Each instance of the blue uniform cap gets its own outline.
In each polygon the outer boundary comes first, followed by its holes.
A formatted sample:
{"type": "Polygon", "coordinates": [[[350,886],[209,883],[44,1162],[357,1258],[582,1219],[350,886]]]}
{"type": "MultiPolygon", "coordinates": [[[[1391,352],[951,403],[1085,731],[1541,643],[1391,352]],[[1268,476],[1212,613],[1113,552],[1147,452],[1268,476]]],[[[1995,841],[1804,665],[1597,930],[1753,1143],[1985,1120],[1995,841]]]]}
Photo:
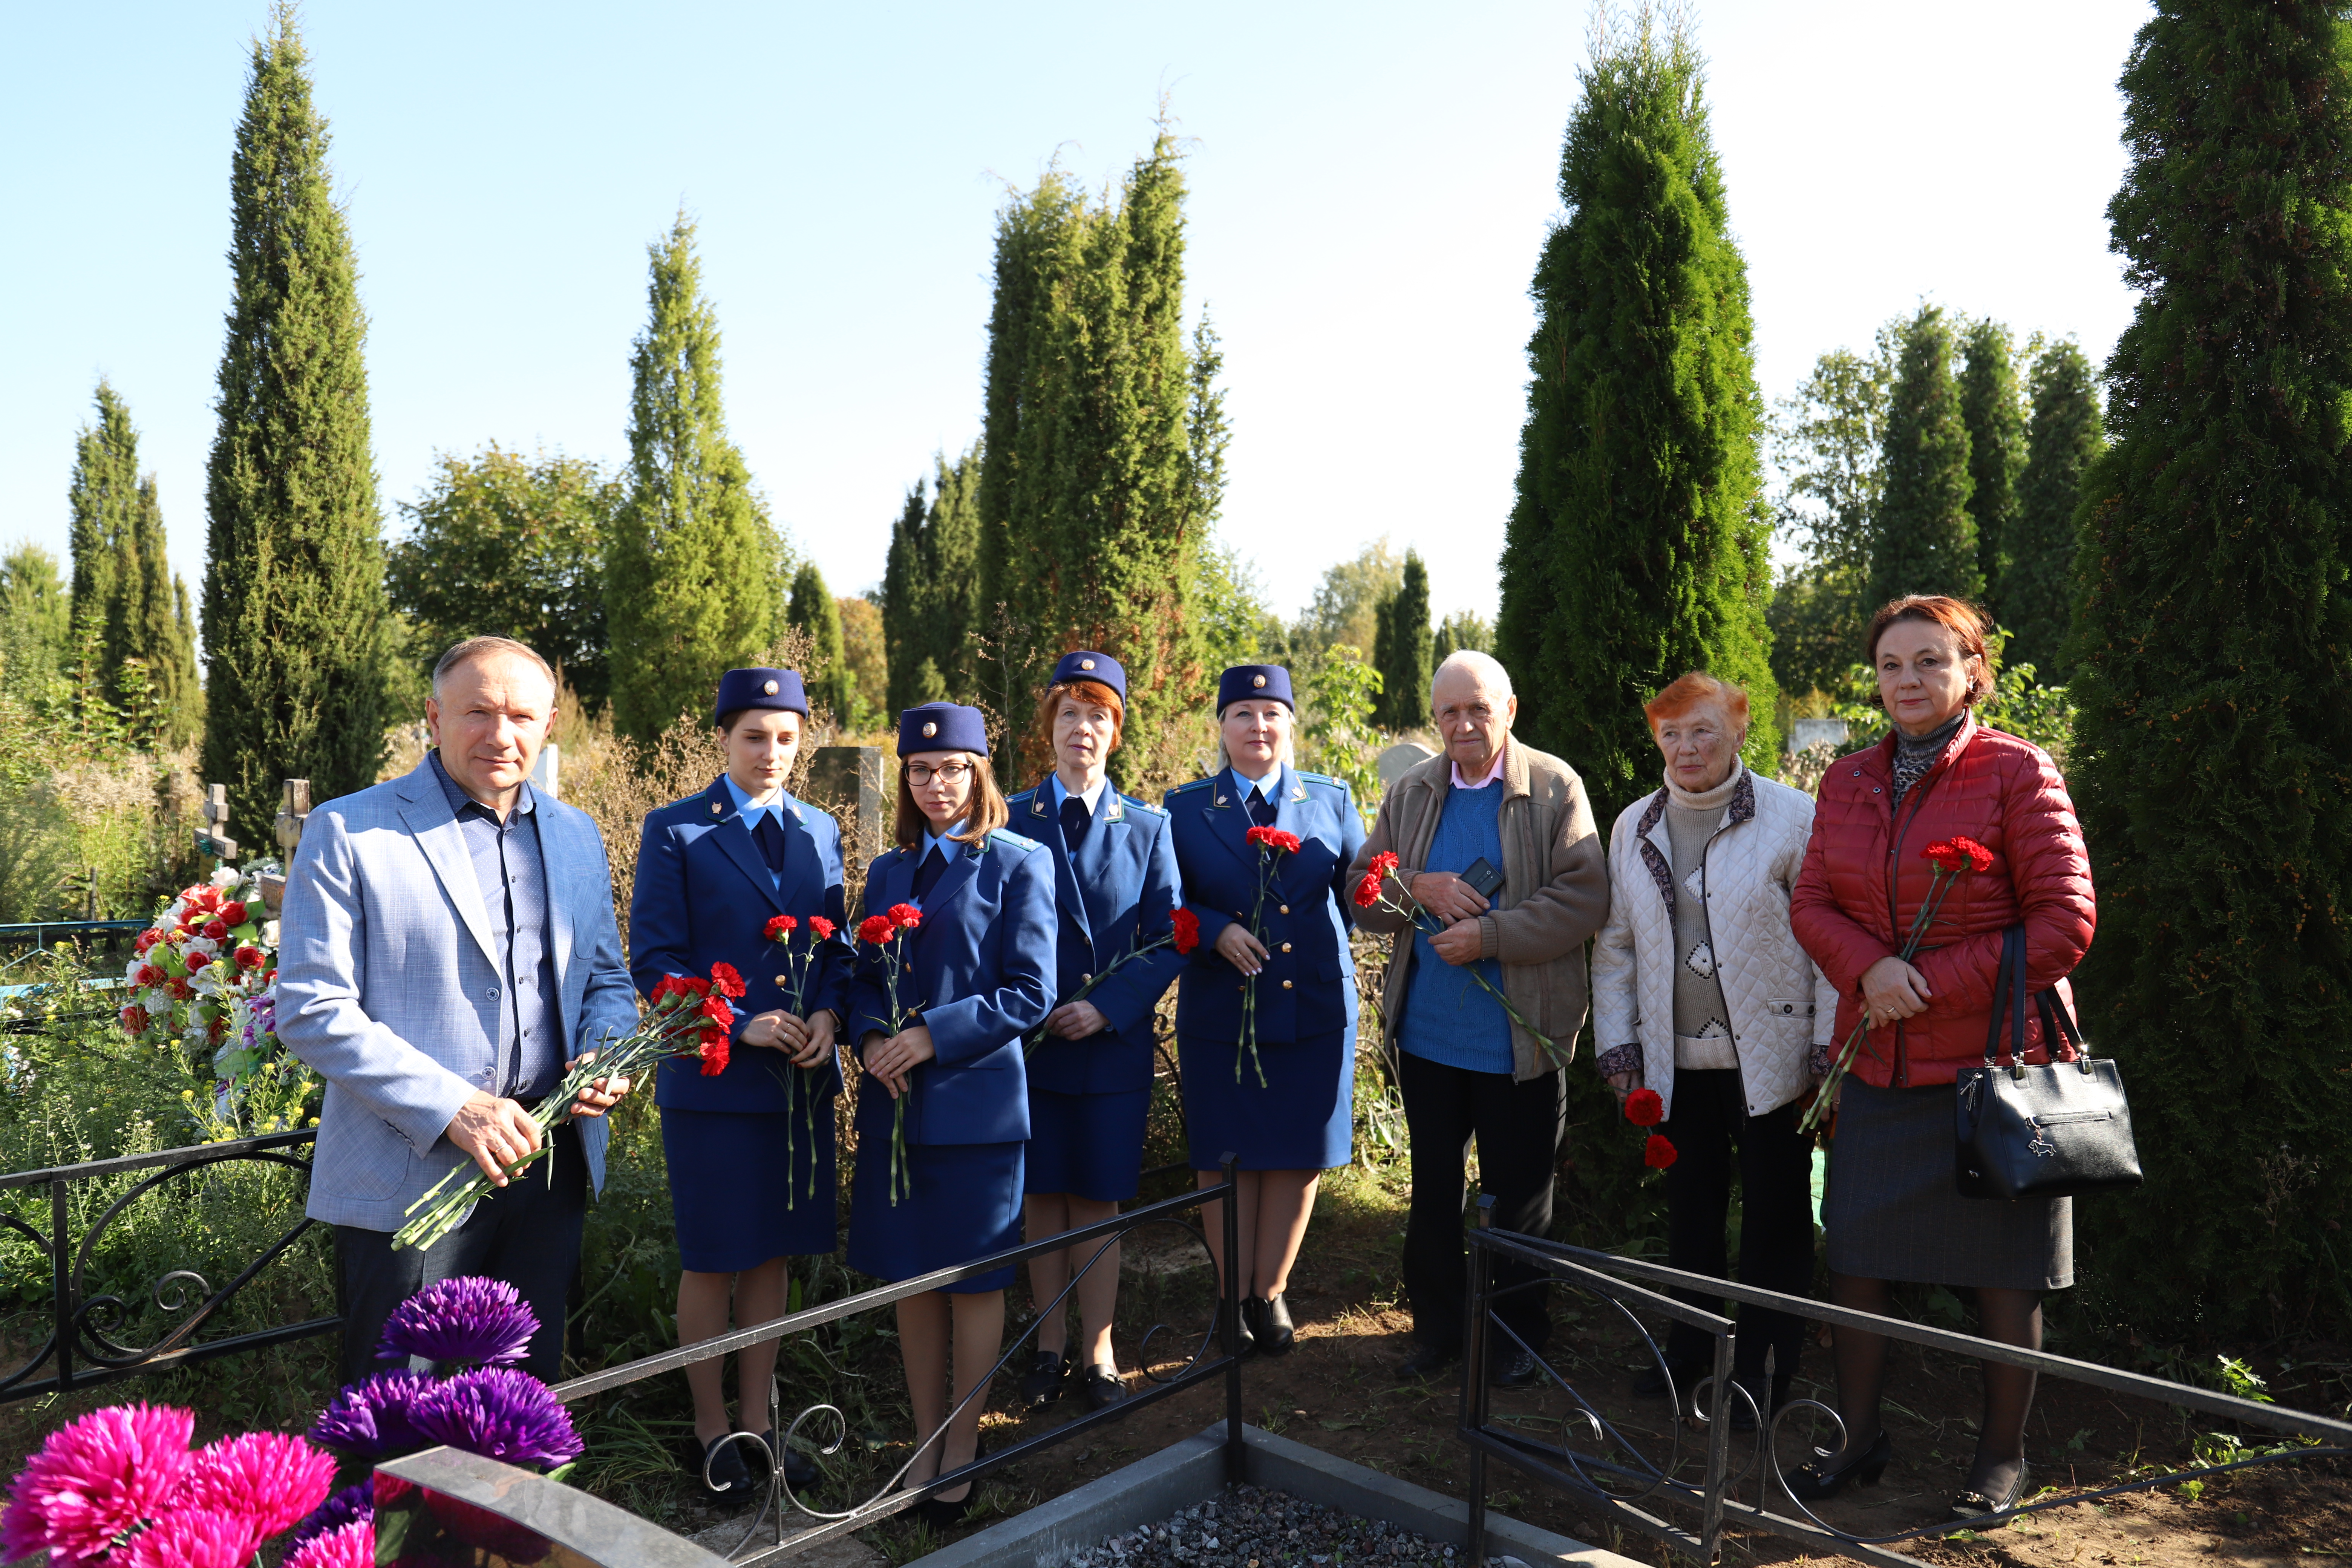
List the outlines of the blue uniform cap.
{"type": "Polygon", "coordinates": [[[1123,704],[1128,697],[1126,674],[1118,662],[1107,654],[1097,651],[1081,649],[1066,654],[1056,666],[1050,684],[1056,685],[1083,681],[1094,681],[1108,687],[1117,693],[1123,704]]]}
{"type": "Polygon", "coordinates": [[[1264,699],[1278,700],[1297,711],[1288,671],[1284,667],[1270,665],[1243,665],[1226,668],[1220,679],[1216,705],[1220,711],[1236,701],[1264,699]]]}
{"type": "Polygon", "coordinates": [[[986,756],[989,751],[984,718],[976,708],[943,702],[929,702],[902,710],[899,717],[897,752],[901,758],[925,752],[962,751],[986,756]]]}
{"type": "Polygon", "coordinates": [[[793,670],[756,668],[730,669],[719,679],[714,710],[714,721],[729,713],[755,709],[795,711],[807,720],[810,712],[802,676],[793,670]]]}

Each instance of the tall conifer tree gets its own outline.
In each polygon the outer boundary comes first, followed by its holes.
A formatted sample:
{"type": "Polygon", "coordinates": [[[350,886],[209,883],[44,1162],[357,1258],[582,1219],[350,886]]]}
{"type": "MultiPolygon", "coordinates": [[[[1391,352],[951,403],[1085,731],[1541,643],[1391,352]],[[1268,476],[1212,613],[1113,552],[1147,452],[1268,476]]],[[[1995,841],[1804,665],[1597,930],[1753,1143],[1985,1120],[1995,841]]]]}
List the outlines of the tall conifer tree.
{"type": "Polygon", "coordinates": [[[1969,511],[1977,534],[1977,562],[1984,596],[1995,604],[2016,514],[2016,487],[2025,458],[2025,418],[2020,397],[2011,337],[2006,325],[1990,320],[1971,320],[1960,334],[1963,361],[1956,382],[1962,422],[1969,433],[1971,489],[1969,511]]]}
{"type": "Polygon", "coordinates": [[[1223,415],[1213,387],[1203,392],[1182,331],[1183,185],[1176,140],[1165,128],[1129,173],[1115,205],[1094,206],[1056,170],[1033,194],[1015,199],[1000,217],[997,299],[992,322],[980,503],[982,631],[990,645],[985,692],[1016,733],[1024,729],[1036,685],[1058,652],[1075,646],[1100,647],[1128,668],[1129,724],[1139,735],[1198,700],[1202,685],[1201,631],[1189,601],[1223,468],[1223,415]]]}
{"type": "Polygon", "coordinates": [[[629,490],[609,536],[605,570],[606,619],[611,639],[610,685],[615,727],[647,741],[686,711],[696,710],[727,668],[752,665],[767,648],[783,609],[781,550],[740,450],[728,436],[723,409],[719,326],[715,310],[702,294],[693,226],[681,213],[667,235],[649,246],[649,320],[633,345],[629,490]]]}
{"type": "Polygon", "coordinates": [[[1872,550],[1869,598],[1872,606],[1907,594],[1941,594],[1975,601],[1984,592],[1975,525],[1969,509],[1973,495],[1969,437],[1952,367],[1954,346],[1951,326],[1939,306],[1925,305],[1902,326],[1895,374],[1884,430],[1884,480],[1872,550]]]}
{"type": "Polygon", "coordinates": [[[1679,20],[1662,36],[1645,14],[1636,29],[1600,39],[1566,136],[1559,187],[1569,216],[1549,235],[1533,284],[1539,321],[1528,346],[1530,382],[1515,506],[1503,554],[1498,654],[1517,679],[1524,735],[1580,770],[1602,823],[1654,780],[1657,764],[1640,707],[1658,688],[1696,667],[1747,687],[1757,716],[1748,754],[1759,763],[1778,750],[1764,611],[1769,583],[1757,441],[1762,403],[1755,384],[1748,288],[1704,104],[1702,60],[1679,20]]]}
{"type": "Polygon", "coordinates": [[[2018,505],[2003,572],[1994,599],[2001,624],[2011,635],[2004,658],[2011,664],[2032,663],[2044,683],[2063,683],[2069,672],[2063,651],[2070,626],[2074,596],[2073,568],[2079,543],[2075,515],[2084,475],[2104,449],[2100,406],[2093,371],[2078,345],[2067,341],[2049,347],[2034,360],[2031,374],[2032,407],[2027,461],[2018,487],[2018,505]]]}
{"type": "Polygon", "coordinates": [[[2100,931],[2080,975],[2090,1038],[2116,1055],[2129,1083],[2147,1187],[2098,1205],[2078,1226],[2107,1289],[2144,1334],[2344,1336],[2352,1330],[2352,707],[2346,661],[2352,646],[2352,477],[2345,410],[2352,401],[2352,58],[2342,5],[2313,0],[2158,0],[2123,70],[2128,171],[2109,208],[2114,242],[2141,298],[2107,364],[2109,449],[2084,481],[2074,691],[2080,709],[2073,775],[2099,897],[2100,931]]]}
{"type": "Polygon", "coordinates": [[[228,787],[236,837],[257,841],[278,808],[283,777],[309,777],[315,799],[329,799],[372,784],[383,752],[386,605],[363,356],[364,326],[350,237],[330,183],[327,123],[316,110],[292,5],[281,5],[254,51],[232,169],[234,294],[218,378],[218,428],[207,466],[208,556],[203,604],[207,679],[204,778],[228,787]]]}
{"type": "Polygon", "coordinates": [[[928,504],[923,483],[913,487],[892,530],[882,595],[888,689],[886,700],[891,713],[920,702],[949,698],[966,701],[979,690],[973,634],[980,622],[981,586],[978,493],[982,464],[978,447],[948,463],[943,455],[936,458],[928,504]]]}
{"type": "Polygon", "coordinates": [[[1400,589],[1381,605],[1372,665],[1382,678],[1383,689],[1375,712],[1375,721],[1388,729],[1401,731],[1426,725],[1431,720],[1432,647],[1428,574],[1416,552],[1407,551],[1400,589]]]}
{"type": "Polygon", "coordinates": [[[96,418],[77,435],[75,466],[69,488],[71,591],[72,618],[77,637],[94,636],[103,668],[113,670],[130,655],[127,594],[138,592],[140,576],[135,557],[126,563],[125,552],[136,550],[141,504],[136,433],[122,399],[103,378],[95,391],[96,418]]]}
{"type": "Polygon", "coordinates": [[[807,692],[813,703],[827,710],[837,725],[851,721],[855,684],[845,661],[844,629],[839,607],[814,563],[803,563],[794,577],[786,612],[787,624],[809,634],[814,678],[807,692]]]}
{"type": "Polygon", "coordinates": [[[138,579],[137,592],[124,591],[127,656],[143,660],[164,739],[182,744],[197,732],[202,695],[193,637],[184,624],[185,585],[169,568],[167,542],[154,477],[151,474],[142,478],[131,548],[124,552],[123,569],[127,574],[135,564],[138,579]]]}

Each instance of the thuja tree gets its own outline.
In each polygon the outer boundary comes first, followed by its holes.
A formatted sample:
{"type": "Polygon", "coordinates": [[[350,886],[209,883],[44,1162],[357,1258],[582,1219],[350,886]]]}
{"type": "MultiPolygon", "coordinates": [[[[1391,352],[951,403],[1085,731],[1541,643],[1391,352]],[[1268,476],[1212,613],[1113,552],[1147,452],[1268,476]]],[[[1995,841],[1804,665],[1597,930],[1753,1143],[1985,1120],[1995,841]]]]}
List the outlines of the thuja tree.
{"type": "Polygon", "coordinates": [[[1602,824],[1654,782],[1658,763],[1640,711],[1643,701],[1685,671],[1702,667],[1748,688],[1757,717],[1748,756],[1759,763],[1778,751],[1765,621],[1768,524],[1759,500],[1759,397],[1754,378],[1748,278],[1732,237],[1722,171],[1712,144],[1696,45],[1679,27],[1662,37],[1644,22],[1635,34],[1606,37],[1582,74],[1583,94],[1569,125],[1559,187],[1569,215],[1549,235],[1532,284],[1539,320],[1528,349],[1530,379],[1517,495],[1503,555],[1498,655],[1516,678],[1522,702],[1520,733],[1580,771],[1602,824]]]}
{"type": "Polygon", "coordinates": [[[1969,516],[1975,531],[1980,594],[1996,599],[2017,507],[2016,487],[2026,456],[2026,421],[2020,397],[2011,338],[2008,327],[1992,320],[1971,320],[1959,333],[1961,364],[1956,379],[1960,417],[1969,437],[1969,516]]]}
{"type": "Polygon", "coordinates": [[[291,6],[278,7],[268,36],[256,41],[232,164],[232,299],[218,378],[218,427],[207,465],[208,560],[203,597],[206,712],[204,778],[227,787],[238,838],[257,838],[278,808],[283,777],[309,777],[315,799],[328,799],[372,784],[383,752],[386,602],[354,258],[342,212],[331,189],[326,122],[316,109],[291,6]]]}
{"type": "Polygon", "coordinates": [[[2138,303],[2107,364],[2109,448],[2084,483],[2074,691],[2080,709],[2074,777],[2099,897],[2100,931],[2080,976],[2091,1037],[2122,1062],[2148,1182],[2141,1193],[2095,1205],[2076,1233],[2095,1247],[2093,1276],[2144,1331],[2344,1335],[2352,1323],[2352,805],[2344,761],[2352,755],[2352,602],[2345,593],[2352,510],[2352,55],[2339,5],[2304,0],[2160,0],[2124,68],[2127,175],[2108,213],[2138,303]]]}
{"type": "Polygon", "coordinates": [[[1176,139],[1165,129],[1129,172],[1114,202],[1092,203],[1056,169],[1001,214],[979,499],[984,645],[983,695],[1016,734],[1025,731],[1037,684],[1060,650],[1086,645],[1114,653],[1129,670],[1129,735],[1139,742],[1170,716],[1192,709],[1204,690],[1201,627],[1192,602],[1202,547],[1223,479],[1222,395],[1202,375],[1216,352],[1203,323],[1189,346],[1183,330],[1183,184],[1176,139]]]}
{"type": "Polygon", "coordinates": [[[1895,370],[1883,431],[1883,479],[1871,551],[1868,600],[1873,605],[1909,593],[1948,595],[1974,601],[1984,586],[1971,504],[1970,439],[1952,368],[1954,333],[1941,308],[1925,305],[1899,329],[1895,370]]]}
{"type": "Polygon", "coordinates": [[[887,703],[890,714],[925,701],[947,699],[967,700],[978,690],[972,635],[979,623],[982,588],[978,563],[981,535],[978,498],[982,463],[977,447],[950,463],[943,456],[936,457],[928,500],[922,482],[911,488],[891,531],[881,598],[887,691],[872,695],[887,703]]]}
{"type": "Polygon", "coordinates": [[[2070,673],[2063,653],[2073,612],[2073,566],[2079,541],[2075,521],[2084,475],[2104,448],[2100,405],[2094,374],[2078,344],[2063,341],[2036,356],[2030,375],[2032,408],[2025,467],[2018,485],[2018,503],[2006,542],[2004,569],[1992,596],[2000,623],[2011,636],[2004,655],[2008,664],[2032,663],[2043,683],[2063,683],[2070,673]]]}
{"type": "Polygon", "coordinates": [[[1382,679],[1381,694],[1374,711],[1375,721],[1384,728],[1401,731],[1428,724],[1431,719],[1432,645],[1428,573],[1417,552],[1408,551],[1399,590],[1379,605],[1372,664],[1382,679]]]}
{"type": "Polygon", "coordinates": [[[1787,570],[1775,590],[1768,617],[1772,635],[1771,661],[1776,681],[1784,691],[1840,690],[1847,670],[1863,658],[1859,643],[1873,607],[1865,602],[1884,477],[1884,435],[1899,322],[1881,328],[1874,351],[1867,357],[1842,348],[1821,357],[1792,395],[1779,402],[1773,431],[1778,466],[1788,479],[1779,524],[1801,550],[1803,560],[1787,570]]]}
{"type": "Polygon", "coordinates": [[[810,649],[807,694],[814,707],[824,710],[837,725],[849,723],[853,714],[855,682],[845,662],[844,631],[839,607],[814,563],[803,563],[793,579],[787,605],[786,623],[806,634],[810,649]]]}
{"type": "Polygon", "coordinates": [[[786,584],[782,547],[764,511],[741,453],[728,435],[723,409],[719,331],[715,310],[702,294],[693,225],[681,214],[667,235],[649,246],[648,322],[634,342],[627,493],[613,522],[605,556],[605,615],[610,635],[610,684],[615,728],[647,742],[685,712],[703,710],[725,669],[757,664],[782,617],[786,584]]]}

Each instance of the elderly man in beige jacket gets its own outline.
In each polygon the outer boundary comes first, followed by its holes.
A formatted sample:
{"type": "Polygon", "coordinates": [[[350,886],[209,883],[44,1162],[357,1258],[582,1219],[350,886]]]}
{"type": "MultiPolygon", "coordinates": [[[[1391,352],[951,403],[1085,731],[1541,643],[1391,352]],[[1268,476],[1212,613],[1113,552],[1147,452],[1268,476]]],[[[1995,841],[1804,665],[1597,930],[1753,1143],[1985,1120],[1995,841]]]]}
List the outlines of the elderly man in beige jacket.
{"type": "MultiPolygon", "coordinates": [[[[1412,1195],[1402,1265],[1417,1342],[1397,1375],[1424,1378],[1462,1355],[1464,1342],[1465,1155],[1474,1138],[1497,1227],[1540,1236],[1549,1229],[1564,1119],[1563,1068],[1588,1007],[1584,945],[1605,922],[1611,903],[1606,856],[1580,780],[1569,765],[1511,737],[1518,705],[1504,667],[1485,653],[1453,653],[1434,673],[1432,705],[1444,752],[1413,768],[1390,788],[1353,869],[1360,877],[1382,852],[1400,858],[1396,877],[1444,929],[1421,932],[1392,906],[1358,910],[1360,927],[1396,936],[1383,992],[1384,1037],[1402,1089],[1412,1155],[1412,1195]],[[1473,968],[1510,1001],[1508,1011],[1470,976],[1473,968]]],[[[1486,1375],[1501,1387],[1531,1384],[1547,1335],[1544,1289],[1536,1272],[1497,1265],[1496,1284],[1529,1286],[1505,1297],[1496,1310],[1510,1333],[1494,1336],[1486,1375]]]]}

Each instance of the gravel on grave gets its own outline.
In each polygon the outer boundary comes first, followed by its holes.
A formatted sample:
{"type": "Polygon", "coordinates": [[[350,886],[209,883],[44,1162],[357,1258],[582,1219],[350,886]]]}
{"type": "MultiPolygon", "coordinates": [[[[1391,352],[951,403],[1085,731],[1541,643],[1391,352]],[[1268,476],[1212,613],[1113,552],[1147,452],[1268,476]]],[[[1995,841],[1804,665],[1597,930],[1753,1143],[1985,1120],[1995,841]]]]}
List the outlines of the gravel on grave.
{"type": "MultiPolygon", "coordinates": [[[[1246,1485],[1228,1489],[1218,1499],[1182,1510],[1161,1521],[1114,1536],[1067,1559],[1069,1568],[1339,1568],[1360,1563],[1432,1564],[1443,1568],[1466,1568],[1466,1561],[1455,1547],[1433,1543],[1391,1522],[1368,1520],[1278,1491],[1246,1485]]],[[[1488,1568],[1501,1568],[1502,1557],[1488,1557],[1488,1568]]]]}

